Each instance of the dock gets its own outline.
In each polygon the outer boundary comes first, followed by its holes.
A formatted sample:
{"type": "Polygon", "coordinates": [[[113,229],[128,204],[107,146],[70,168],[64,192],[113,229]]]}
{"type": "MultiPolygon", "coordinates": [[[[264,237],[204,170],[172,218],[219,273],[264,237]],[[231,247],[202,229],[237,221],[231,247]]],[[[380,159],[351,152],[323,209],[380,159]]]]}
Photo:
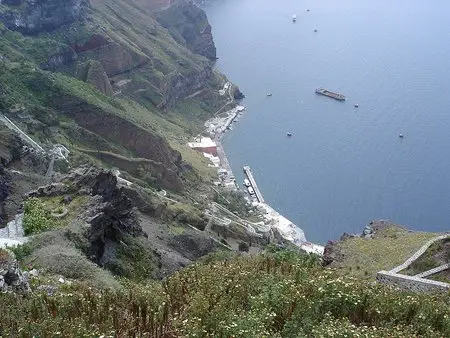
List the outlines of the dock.
{"type": "Polygon", "coordinates": [[[244,165],[243,170],[247,177],[255,193],[257,200],[258,198],[259,203],[265,203],[264,199],[261,192],[258,187],[249,166],[245,166],[244,165]]]}

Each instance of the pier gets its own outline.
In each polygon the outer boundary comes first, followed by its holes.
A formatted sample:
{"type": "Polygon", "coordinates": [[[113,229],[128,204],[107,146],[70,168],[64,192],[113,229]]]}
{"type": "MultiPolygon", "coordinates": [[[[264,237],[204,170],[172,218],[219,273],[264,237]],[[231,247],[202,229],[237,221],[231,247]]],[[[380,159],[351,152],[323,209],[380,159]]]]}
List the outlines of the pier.
{"type": "Polygon", "coordinates": [[[261,192],[258,187],[249,166],[245,166],[244,165],[243,170],[247,177],[255,193],[256,197],[260,203],[265,203],[264,199],[261,192]]]}

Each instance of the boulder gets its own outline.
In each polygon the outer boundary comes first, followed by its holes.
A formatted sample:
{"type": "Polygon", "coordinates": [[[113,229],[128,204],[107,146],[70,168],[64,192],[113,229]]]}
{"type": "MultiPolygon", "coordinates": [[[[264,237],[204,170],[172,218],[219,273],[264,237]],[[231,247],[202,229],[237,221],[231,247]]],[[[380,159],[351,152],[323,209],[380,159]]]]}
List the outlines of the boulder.
{"type": "Polygon", "coordinates": [[[27,293],[31,291],[28,281],[27,275],[22,272],[19,267],[19,264],[14,255],[11,251],[4,249],[0,249],[0,292],[12,291],[21,294],[27,293]]]}

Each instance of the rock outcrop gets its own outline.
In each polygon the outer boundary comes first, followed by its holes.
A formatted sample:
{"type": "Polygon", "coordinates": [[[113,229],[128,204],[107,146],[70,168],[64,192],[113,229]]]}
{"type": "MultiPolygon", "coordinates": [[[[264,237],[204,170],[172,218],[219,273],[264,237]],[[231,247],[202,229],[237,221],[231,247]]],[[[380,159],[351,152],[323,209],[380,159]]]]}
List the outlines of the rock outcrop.
{"type": "Polygon", "coordinates": [[[210,66],[206,66],[202,71],[191,74],[187,76],[182,74],[179,72],[175,72],[169,76],[166,82],[165,87],[163,90],[164,97],[163,106],[167,108],[171,107],[177,102],[182,99],[186,97],[191,93],[201,89],[210,78],[212,74],[212,69],[210,66]]]}
{"type": "Polygon", "coordinates": [[[0,13],[0,21],[4,22],[5,26],[12,30],[19,31],[25,34],[37,34],[46,31],[51,31],[63,25],[69,24],[77,20],[81,19],[89,4],[89,0],[1,0],[0,5],[5,6],[0,13]]]}
{"type": "Polygon", "coordinates": [[[41,187],[34,191],[28,193],[27,197],[48,197],[61,196],[63,202],[70,200],[67,194],[80,195],[87,195],[91,196],[88,204],[78,219],[88,224],[86,233],[87,247],[85,250],[91,260],[102,266],[107,265],[109,260],[113,257],[104,254],[111,251],[111,247],[115,247],[124,236],[143,236],[143,232],[137,217],[131,200],[127,197],[122,188],[119,188],[117,184],[117,178],[112,172],[107,170],[89,166],[83,166],[73,171],[68,175],[62,177],[61,182],[41,187]]]}
{"type": "Polygon", "coordinates": [[[63,66],[77,59],[77,55],[73,48],[69,46],[66,47],[66,48],[50,56],[47,61],[41,64],[40,67],[41,69],[46,70],[54,71],[63,66]]]}
{"type": "Polygon", "coordinates": [[[86,64],[82,77],[82,80],[93,85],[95,87],[101,92],[108,96],[112,96],[113,92],[112,85],[111,87],[110,81],[101,63],[97,61],[92,61],[92,60],[86,64]]]}
{"type": "Polygon", "coordinates": [[[79,189],[88,192],[94,196],[87,208],[85,213],[81,216],[90,226],[88,233],[88,238],[89,244],[88,253],[91,259],[99,265],[104,266],[108,264],[108,256],[104,254],[109,251],[110,247],[116,245],[124,235],[139,236],[143,235],[142,229],[135,214],[134,207],[130,199],[124,194],[122,189],[117,186],[117,178],[109,171],[92,167],[82,167],[72,173],[65,179],[79,189]]]}
{"type": "Polygon", "coordinates": [[[157,13],[156,18],[161,25],[169,30],[176,41],[183,44],[194,53],[204,56],[211,60],[216,60],[216,48],[213,39],[210,25],[205,12],[190,1],[183,1],[177,1],[168,8],[157,13]]]}
{"type": "Polygon", "coordinates": [[[22,273],[19,267],[19,264],[14,255],[11,251],[4,249],[0,249],[0,292],[4,292],[11,291],[22,294],[27,293],[31,291],[28,281],[27,275],[22,273]]]}

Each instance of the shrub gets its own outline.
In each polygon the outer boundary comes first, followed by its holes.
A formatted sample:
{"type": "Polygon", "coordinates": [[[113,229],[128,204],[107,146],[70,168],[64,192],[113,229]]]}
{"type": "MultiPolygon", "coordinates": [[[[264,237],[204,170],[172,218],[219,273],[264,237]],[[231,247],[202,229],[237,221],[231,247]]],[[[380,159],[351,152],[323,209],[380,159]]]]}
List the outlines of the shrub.
{"type": "Polygon", "coordinates": [[[30,244],[26,243],[25,244],[14,246],[9,248],[15,255],[17,260],[19,261],[23,261],[23,259],[30,255],[32,251],[30,244]]]}
{"type": "Polygon", "coordinates": [[[24,203],[24,214],[23,223],[24,231],[25,235],[37,234],[38,233],[49,230],[58,226],[59,224],[55,218],[51,216],[51,212],[45,208],[45,204],[41,200],[37,198],[28,198],[24,203]]]}
{"type": "Polygon", "coordinates": [[[0,302],[5,305],[0,312],[0,335],[7,337],[24,336],[51,337],[59,335],[65,337],[97,337],[102,335],[121,337],[357,337],[450,337],[450,294],[418,294],[403,292],[380,285],[337,275],[334,271],[325,269],[308,255],[280,251],[256,256],[240,255],[229,260],[214,260],[207,264],[196,263],[176,273],[160,283],[153,282],[137,285],[129,282],[125,291],[93,290],[89,288],[67,289],[50,296],[45,293],[35,292],[24,298],[9,294],[0,294],[0,302]]]}

